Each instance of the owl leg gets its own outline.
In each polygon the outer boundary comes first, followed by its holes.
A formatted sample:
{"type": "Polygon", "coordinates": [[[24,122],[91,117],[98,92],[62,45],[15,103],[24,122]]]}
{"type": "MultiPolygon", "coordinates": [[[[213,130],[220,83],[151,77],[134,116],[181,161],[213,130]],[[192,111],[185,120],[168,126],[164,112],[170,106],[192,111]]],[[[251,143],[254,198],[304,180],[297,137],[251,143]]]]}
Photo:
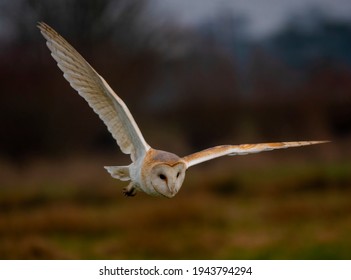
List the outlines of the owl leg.
{"type": "Polygon", "coordinates": [[[135,187],[134,186],[133,182],[131,182],[127,187],[123,188],[123,192],[125,196],[135,196],[137,191],[135,187]]]}

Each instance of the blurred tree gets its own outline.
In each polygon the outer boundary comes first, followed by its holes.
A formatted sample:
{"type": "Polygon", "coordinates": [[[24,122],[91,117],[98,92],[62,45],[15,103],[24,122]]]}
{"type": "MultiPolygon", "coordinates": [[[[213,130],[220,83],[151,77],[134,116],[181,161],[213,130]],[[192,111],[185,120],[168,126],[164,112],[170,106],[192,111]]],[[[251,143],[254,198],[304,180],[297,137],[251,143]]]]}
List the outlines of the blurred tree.
{"type": "Polygon", "coordinates": [[[34,24],[39,21],[44,21],[53,26],[66,36],[83,45],[88,49],[93,41],[110,40],[117,38],[120,45],[126,44],[125,48],[132,48],[138,40],[135,39],[140,35],[140,26],[138,26],[138,21],[145,7],[146,0],[120,0],[116,1],[110,0],[63,0],[59,1],[51,0],[7,0],[0,2],[0,15],[8,21],[13,27],[15,34],[15,41],[19,44],[24,44],[37,39],[37,31],[34,24]]]}
{"type": "Polygon", "coordinates": [[[296,67],[301,70],[306,69],[311,65],[314,65],[316,61],[325,60],[330,60],[337,61],[351,65],[351,22],[343,20],[332,19],[317,11],[296,17],[292,17],[285,26],[276,34],[272,37],[269,43],[270,49],[277,56],[292,67],[296,67]]]}
{"type": "Polygon", "coordinates": [[[78,148],[85,151],[118,150],[103,124],[78,95],[71,95],[72,90],[64,79],[50,57],[35,25],[37,21],[45,21],[56,29],[76,47],[121,96],[131,110],[141,128],[152,128],[143,130],[147,140],[164,128],[162,118],[167,119],[167,126],[174,126],[174,134],[166,133],[175,142],[189,143],[189,149],[193,150],[221,143],[279,140],[294,138],[313,138],[333,132],[347,136],[351,134],[348,122],[350,114],[346,112],[350,106],[351,40],[351,26],[349,22],[330,19],[323,17],[295,18],[273,36],[254,41],[247,36],[247,21],[224,10],[211,20],[193,29],[165,23],[158,27],[146,8],[149,0],[61,0],[2,0],[0,4],[0,22],[7,24],[0,27],[0,33],[6,29],[8,37],[13,39],[11,47],[1,48],[0,59],[1,92],[5,93],[0,104],[0,127],[6,127],[0,138],[0,155],[6,155],[16,159],[27,155],[70,153],[78,148]]]}
{"type": "Polygon", "coordinates": [[[96,144],[100,147],[106,144],[105,138],[109,139],[108,143],[113,143],[111,137],[106,137],[107,133],[103,125],[79,96],[65,95],[61,89],[72,90],[58,72],[36,27],[36,21],[44,21],[50,24],[62,34],[91,62],[90,56],[94,56],[93,65],[99,70],[99,64],[104,62],[104,69],[108,74],[101,72],[115,89],[127,89],[131,96],[146,87],[145,83],[151,79],[152,73],[145,65],[152,65],[156,57],[142,44],[145,39],[144,27],[139,21],[143,16],[146,1],[142,0],[64,0],[60,1],[48,0],[5,0],[0,2],[0,18],[12,32],[10,44],[0,54],[0,74],[2,75],[1,92],[5,92],[0,105],[0,125],[8,130],[0,136],[0,154],[18,159],[30,155],[39,155],[43,153],[56,154],[73,147],[88,147],[93,148],[96,144]],[[115,82],[120,86],[114,87],[116,76],[121,78],[115,82]],[[88,141],[77,145],[84,137],[88,141]],[[75,114],[75,118],[71,120],[73,112],[80,112],[75,114]],[[138,83],[134,82],[138,77],[138,83]]]}

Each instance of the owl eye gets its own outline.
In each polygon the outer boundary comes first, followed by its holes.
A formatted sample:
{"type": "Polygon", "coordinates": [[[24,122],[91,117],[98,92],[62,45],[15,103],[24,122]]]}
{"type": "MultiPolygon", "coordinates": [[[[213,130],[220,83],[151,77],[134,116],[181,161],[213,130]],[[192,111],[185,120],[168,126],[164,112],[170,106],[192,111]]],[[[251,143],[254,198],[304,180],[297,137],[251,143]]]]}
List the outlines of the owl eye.
{"type": "Polygon", "coordinates": [[[176,176],[178,178],[180,174],[180,172],[178,172],[176,176]]]}
{"type": "Polygon", "coordinates": [[[159,174],[159,178],[163,180],[167,179],[165,178],[167,177],[163,174],[159,174]]]}

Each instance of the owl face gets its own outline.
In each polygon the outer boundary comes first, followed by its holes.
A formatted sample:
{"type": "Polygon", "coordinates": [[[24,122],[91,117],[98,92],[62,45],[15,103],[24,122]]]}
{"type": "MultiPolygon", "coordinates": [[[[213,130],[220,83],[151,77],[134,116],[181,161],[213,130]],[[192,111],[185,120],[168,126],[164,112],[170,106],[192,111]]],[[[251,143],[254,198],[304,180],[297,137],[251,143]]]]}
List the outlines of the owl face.
{"type": "Polygon", "coordinates": [[[150,182],[152,187],[158,195],[164,196],[170,198],[174,197],[178,192],[181,187],[185,177],[185,172],[186,168],[184,162],[180,162],[171,165],[166,163],[161,163],[154,166],[151,171],[150,182]]]}

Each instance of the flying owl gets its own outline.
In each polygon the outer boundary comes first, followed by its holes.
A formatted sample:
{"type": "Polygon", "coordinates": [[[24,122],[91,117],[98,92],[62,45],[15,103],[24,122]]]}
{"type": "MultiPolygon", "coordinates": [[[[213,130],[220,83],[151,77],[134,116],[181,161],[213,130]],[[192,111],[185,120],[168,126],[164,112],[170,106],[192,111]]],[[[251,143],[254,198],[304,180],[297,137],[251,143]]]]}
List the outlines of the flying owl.
{"type": "Polygon", "coordinates": [[[137,191],[142,191],[150,195],[171,198],[177,194],[181,187],[185,177],[186,170],[192,166],[222,156],[243,155],[265,151],[323,143],[324,141],[310,141],[269,143],[234,145],[223,145],[210,148],[184,157],[180,157],[172,153],[151,148],[144,139],[142,134],[128,108],[118,95],[114,92],[108,84],[90,65],[69,43],[47,24],[40,22],[37,26],[47,41],[46,43],[51,52],[52,57],[56,60],[58,67],[63,71],[63,75],[73,88],[87,101],[90,106],[99,116],[105,124],[123,153],[130,154],[132,162],[129,166],[104,166],[113,178],[123,181],[130,181],[129,185],[122,190],[126,196],[134,196],[137,191]]]}

